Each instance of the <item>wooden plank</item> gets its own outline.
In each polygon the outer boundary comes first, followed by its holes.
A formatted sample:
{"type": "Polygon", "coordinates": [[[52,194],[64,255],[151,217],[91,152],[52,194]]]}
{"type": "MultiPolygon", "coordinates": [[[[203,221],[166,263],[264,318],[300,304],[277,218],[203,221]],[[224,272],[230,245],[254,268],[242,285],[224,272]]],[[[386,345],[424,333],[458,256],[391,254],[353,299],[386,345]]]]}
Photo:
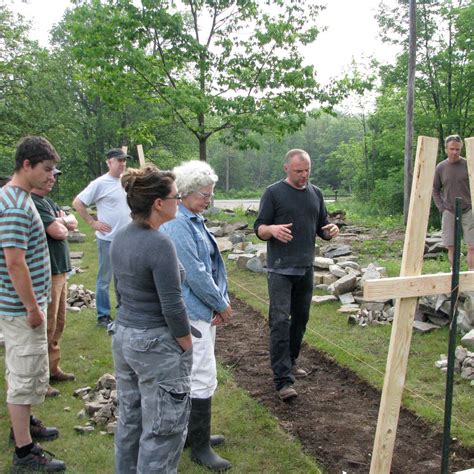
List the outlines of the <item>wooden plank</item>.
{"type": "Polygon", "coordinates": [[[143,150],[143,148],[141,144],[137,145],[137,150],[139,161],[140,167],[142,167],[142,169],[145,165],[145,156],[143,150]]]}
{"type": "Polygon", "coordinates": [[[128,150],[128,146],[122,146],[121,148],[124,153],[127,154],[128,150]]]}
{"type": "MultiPolygon", "coordinates": [[[[471,137],[466,139],[465,140],[466,156],[468,168],[469,181],[471,198],[471,203],[474,203],[474,137],[471,137]]],[[[471,208],[471,211],[474,212],[474,209],[471,208]]]]}
{"type": "MultiPolygon", "coordinates": [[[[417,276],[387,278],[376,280],[367,280],[363,285],[363,298],[368,301],[375,300],[373,301],[386,300],[392,298],[401,298],[418,297],[439,294],[450,293],[452,273],[445,273],[443,274],[433,274],[417,276]]],[[[459,287],[460,291],[474,291],[474,270],[467,272],[460,272],[459,277],[459,287]]]]}
{"type": "MultiPolygon", "coordinates": [[[[407,365],[412,333],[412,326],[416,309],[417,298],[396,299],[395,312],[383,388],[373,449],[370,474],[389,474],[392,460],[407,365]]],[[[417,276],[421,274],[423,259],[424,245],[428,222],[438,143],[438,139],[419,136],[418,141],[408,218],[400,276],[417,276]]]]}

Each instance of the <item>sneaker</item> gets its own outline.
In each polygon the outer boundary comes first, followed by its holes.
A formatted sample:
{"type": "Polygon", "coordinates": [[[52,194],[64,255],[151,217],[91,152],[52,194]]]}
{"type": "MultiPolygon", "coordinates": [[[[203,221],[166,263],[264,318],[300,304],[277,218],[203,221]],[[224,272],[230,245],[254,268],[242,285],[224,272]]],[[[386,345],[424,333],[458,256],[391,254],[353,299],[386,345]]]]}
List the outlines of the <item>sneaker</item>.
{"type": "Polygon", "coordinates": [[[289,400],[297,397],[297,393],[295,389],[290,385],[285,385],[284,387],[279,390],[278,391],[279,398],[284,401],[288,401],[289,400]]]}
{"type": "MultiPolygon", "coordinates": [[[[37,418],[31,415],[30,420],[30,434],[33,440],[42,441],[51,441],[59,437],[59,430],[55,427],[47,427],[37,418]]],[[[14,441],[14,437],[13,428],[10,431],[10,440],[14,441]]]]}
{"type": "Polygon", "coordinates": [[[103,316],[97,319],[97,327],[103,328],[107,329],[108,325],[113,321],[111,317],[109,316],[103,316]]]}
{"type": "Polygon", "coordinates": [[[56,382],[62,382],[73,381],[76,379],[74,374],[61,371],[58,372],[50,375],[50,380],[56,382]]]}
{"type": "Polygon", "coordinates": [[[28,455],[26,457],[20,458],[14,452],[12,472],[44,471],[47,472],[61,472],[66,470],[65,462],[55,459],[53,454],[45,450],[39,445],[35,444],[28,455]]]}
{"type": "Polygon", "coordinates": [[[55,388],[51,387],[53,386],[48,386],[47,393],[46,391],[45,397],[48,398],[52,398],[56,397],[60,395],[60,391],[55,388]]]}
{"type": "Polygon", "coordinates": [[[296,366],[294,366],[291,372],[294,377],[299,378],[303,378],[308,376],[309,374],[309,372],[303,369],[296,366]]]}

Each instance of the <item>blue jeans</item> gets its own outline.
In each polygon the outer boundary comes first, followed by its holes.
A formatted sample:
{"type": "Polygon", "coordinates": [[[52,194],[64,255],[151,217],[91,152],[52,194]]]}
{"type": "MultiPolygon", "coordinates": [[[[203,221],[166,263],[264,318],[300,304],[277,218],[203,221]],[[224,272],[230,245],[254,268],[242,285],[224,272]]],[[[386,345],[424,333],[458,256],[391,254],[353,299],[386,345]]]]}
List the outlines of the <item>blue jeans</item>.
{"type": "Polygon", "coordinates": [[[291,372],[299,353],[308,320],[313,290],[313,281],[314,271],[311,267],[303,276],[283,275],[272,272],[268,272],[268,288],[270,301],[269,314],[270,338],[270,355],[276,391],[289,384],[293,384],[295,380],[291,372]]]}
{"type": "Polygon", "coordinates": [[[111,306],[110,302],[109,289],[112,276],[112,270],[110,256],[110,251],[111,241],[107,241],[102,239],[97,238],[98,256],[99,263],[96,284],[96,301],[97,317],[99,318],[111,315],[111,306]]]}

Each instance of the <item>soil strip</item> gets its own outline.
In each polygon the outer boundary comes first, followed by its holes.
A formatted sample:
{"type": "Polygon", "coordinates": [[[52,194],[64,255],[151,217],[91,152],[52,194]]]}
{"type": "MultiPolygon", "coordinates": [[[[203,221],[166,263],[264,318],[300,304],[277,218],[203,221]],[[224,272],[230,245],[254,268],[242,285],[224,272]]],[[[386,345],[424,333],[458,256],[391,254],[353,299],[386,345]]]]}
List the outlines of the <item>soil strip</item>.
{"type": "MultiPolygon", "coordinates": [[[[290,402],[280,401],[274,388],[268,353],[268,322],[261,314],[241,301],[232,298],[233,316],[227,326],[218,328],[216,351],[219,360],[232,370],[238,385],[248,391],[251,396],[267,407],[272,414],[279,419],[281,425],[290,435],[298,438],[307,453],[323,465],[326,473],[369,473],[371,454],[377,421],[380,393],[350,370],[341,367],[326,354],[304,344],[298,362],[299,366],[311,372],[308,377],[297,380],[294,386],[298,392],[298,397],[290,402]]],[[[392,467],[392,473],[431,473],[440,471],[442,436],[440,431],[406,409],[401,409],[392,467]]],[[[466,448],[458,444],[452,444],[450,468],[452,472],[474,467],[474,448],[466,448]]]]}

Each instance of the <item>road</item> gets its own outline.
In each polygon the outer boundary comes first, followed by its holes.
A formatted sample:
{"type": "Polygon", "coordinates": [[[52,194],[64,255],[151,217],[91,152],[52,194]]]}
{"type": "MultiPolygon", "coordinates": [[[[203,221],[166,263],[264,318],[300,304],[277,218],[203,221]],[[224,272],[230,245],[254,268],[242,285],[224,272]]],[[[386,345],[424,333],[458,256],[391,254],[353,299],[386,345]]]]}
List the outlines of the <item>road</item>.
{"type": "MultiPolygon", "coordinates": [[[[234,209],[242,207],[243,210],[246,210],[250,208],[258,210],[260,199],[242,199],[226,200],[216,199],[214,202],[214,206],[221,209],[234,209]]],[[[333,198],[325,199],[325,202],[334,202],[333,198]]]]}
{"type": "Polygon", "coordinates": [[[242,207],[243,210],[246,210],[250,208],[258,210],[260,199],[246,199],[224,200],[216,199],[214,202],[214,206],[223,209],[234,209],[242,207]]]}

